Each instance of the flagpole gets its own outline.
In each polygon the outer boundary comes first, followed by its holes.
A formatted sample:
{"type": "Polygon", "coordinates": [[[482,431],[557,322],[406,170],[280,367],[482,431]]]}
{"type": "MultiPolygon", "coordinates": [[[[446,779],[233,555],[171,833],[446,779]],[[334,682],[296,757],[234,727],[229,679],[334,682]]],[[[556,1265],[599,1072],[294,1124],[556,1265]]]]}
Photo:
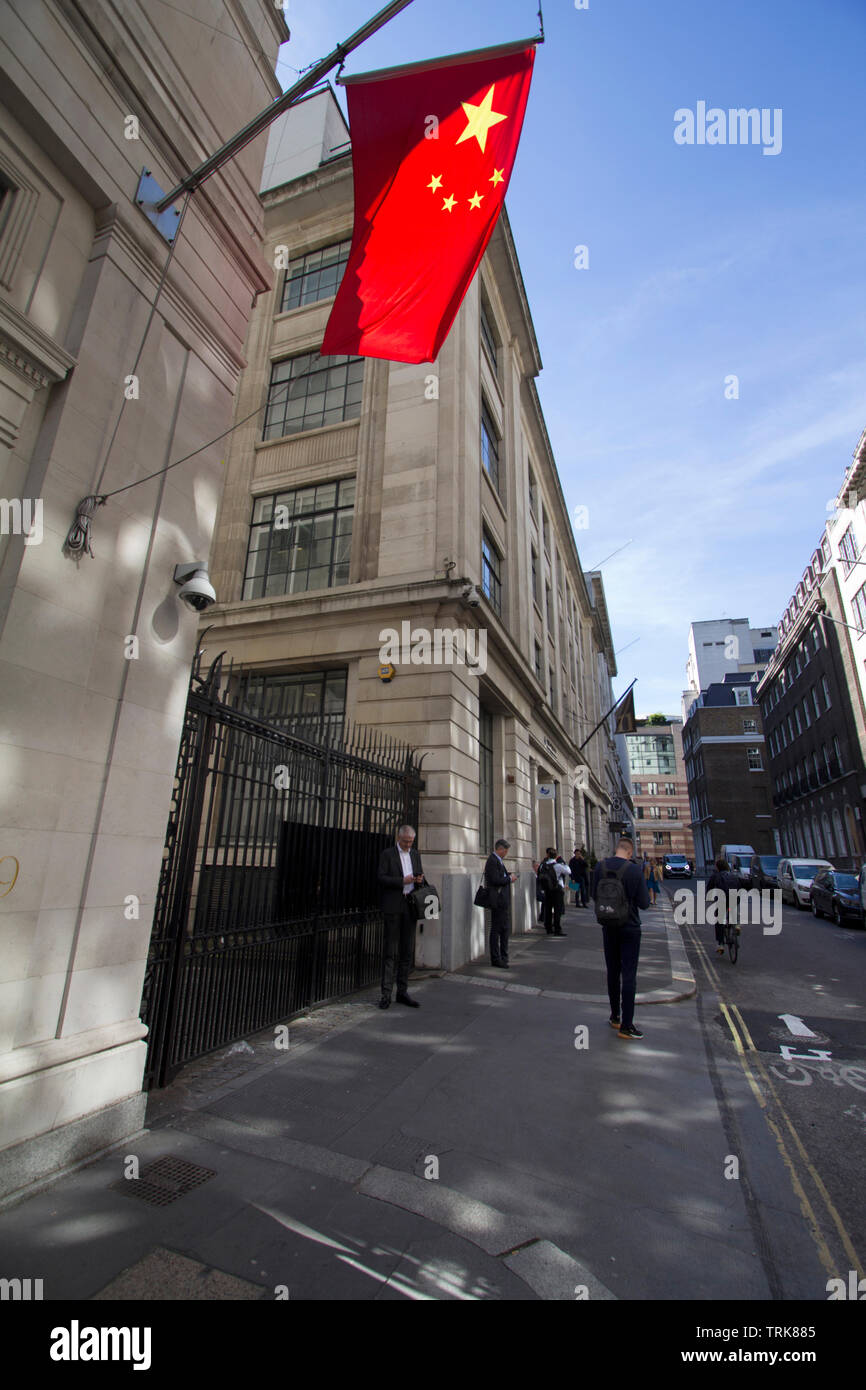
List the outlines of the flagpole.
{"type": "Polygon", "coordinates": [[[581,752],[586,745],[606,720],[626,697],[636,683],[637,678],[635,678],[622,696],[617,699],[614,704],[606,713],[579,747],[578,751],[581,752]]]}
{"type": "Polygon", "coordinates": [[[364,42],[410,4],[413,0],[393,0],[342,44],[338,43],[331,53],[321,60],[299,81],[260,113],[180,182],[176,187],[149,206],[147,210],[156,220],[183,194],[194,189],[253,140],[298,99],[318,83],[321,78],[335,66],[343,63],[347,55],[364,42]]]}

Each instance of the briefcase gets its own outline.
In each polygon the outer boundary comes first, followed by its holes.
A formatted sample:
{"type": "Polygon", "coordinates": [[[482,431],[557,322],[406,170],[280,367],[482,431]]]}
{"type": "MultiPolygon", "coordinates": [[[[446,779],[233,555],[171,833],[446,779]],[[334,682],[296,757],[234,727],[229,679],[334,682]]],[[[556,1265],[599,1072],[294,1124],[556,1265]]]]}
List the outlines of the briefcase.
{"type": "Polygon", "coordinates": [[[426,920],[438,920],[440,913],[440,901],[437,889],[426,881],[408,894],[410,914],[422,925],[426,920]]]}

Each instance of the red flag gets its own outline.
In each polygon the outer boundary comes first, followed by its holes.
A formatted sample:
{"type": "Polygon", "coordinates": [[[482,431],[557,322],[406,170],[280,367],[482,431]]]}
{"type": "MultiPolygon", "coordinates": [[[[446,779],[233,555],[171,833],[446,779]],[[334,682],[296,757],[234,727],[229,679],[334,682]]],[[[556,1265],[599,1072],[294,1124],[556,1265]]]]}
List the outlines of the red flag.
{"type": "Polygon", "coordinates": [[[346,79],[352,145],[355,207],[352,245],[347,267],[329,319],[321,350],[323,354],[368,356],[412,363],[431,361],[437,356],[490,239],[507,190],[523,122],[535,52],[532,40],[510,45],[346,79]]]}

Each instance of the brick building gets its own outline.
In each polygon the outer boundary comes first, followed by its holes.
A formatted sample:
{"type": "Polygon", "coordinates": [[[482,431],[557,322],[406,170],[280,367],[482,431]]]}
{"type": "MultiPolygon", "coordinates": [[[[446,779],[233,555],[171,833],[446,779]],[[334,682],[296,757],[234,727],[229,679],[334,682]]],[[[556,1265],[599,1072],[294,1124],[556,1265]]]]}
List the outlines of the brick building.
{"type": "Polygon", "coordinates": [[[771,792],[760,706],[756,703],[753,673],[728,674],[723,682],[710,684],[691,705],[683,731],[683,744],[697,871],[708,870],[724,843],[750,844],[757,853],[776,853],[771,792]]]}

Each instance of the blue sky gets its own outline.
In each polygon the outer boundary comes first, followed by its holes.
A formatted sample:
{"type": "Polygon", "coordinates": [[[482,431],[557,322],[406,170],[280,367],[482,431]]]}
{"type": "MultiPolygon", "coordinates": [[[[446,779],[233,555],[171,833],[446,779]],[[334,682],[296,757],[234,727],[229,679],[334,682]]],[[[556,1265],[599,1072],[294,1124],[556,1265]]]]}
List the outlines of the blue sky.
{"type": "MultiPolygon", "coordinates": [[[[544,364],[538,385],[567,504],[589,508],[589,527],[575,533],[582,564],[590,568],[630,541],[602,570],[619,666],[618,695],[636,675],[636,711],[679,713],[690,621],[726,616],[750,618],[754,627],[778,620],[813,550],[866,419],[866,238],[862,76],[866,44],[866,0],[591,0],[586,11],[562,0],[546,7],[524,131],[506,201],[544,364]],[[759,145],[678,145],[673,113],[701,102],[709,108],[782,108],[782,151],[766,156],[759,145]],[[575,246],[589,248],[589,269],[574,268],[575,246]],[[739,399],[725,399],[725,380],[737,376],[739,399]]],[[[416,0],[346,61],[347,74],[490,45],[537,34],[533,0],[416,0]]],[[[376,0],[290,1],[285,12],[293,38],[283,49],[278,74],[284,86],[376,12],[376,0]]]]}

